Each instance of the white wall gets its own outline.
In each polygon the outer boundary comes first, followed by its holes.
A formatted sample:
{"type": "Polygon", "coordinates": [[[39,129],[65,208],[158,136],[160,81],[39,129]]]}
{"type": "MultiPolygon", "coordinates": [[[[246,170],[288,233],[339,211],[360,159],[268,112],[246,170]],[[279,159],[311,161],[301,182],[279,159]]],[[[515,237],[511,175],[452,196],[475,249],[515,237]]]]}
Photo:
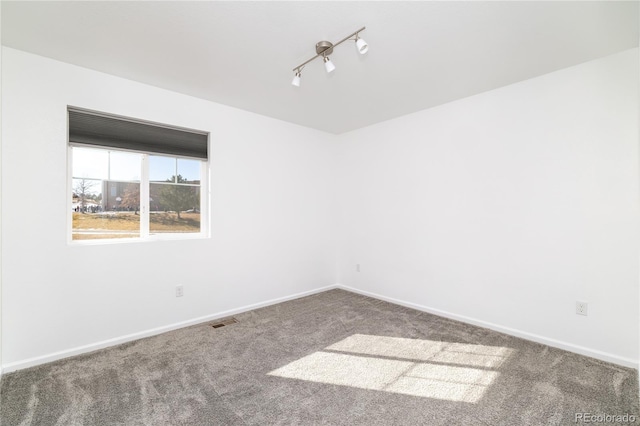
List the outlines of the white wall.
{"type": "Polygon", "coordinates": [[[306,128],[3,47],[2,205],[3,285],[3,361],[6,371],[96,347],[99,343],[217,313],[325,287],[335,283],[334,196],[334,153],[332,136],[306,128]],[[109,112],[211,132],[212,239],[85,246],[67,245],[67,216],[70,210],[67,189],[66,105],[109,112]],[[184,284],[185,297],[175,298],[175,285],[184,284]]]}
{"type": "MultiPolygon", "coordinates": [[[[1,236],[2,232],[2,166],[0,161],[0,381],[2,376],[2,240],[1,236]]],[[[1,100],[2,98],[2,50],[0,47],[0,159],[2,158],[2,134],[1,130],[2,116],[2,104],[1,100]]],[[[0,46],[2,46],[1,39],[1,21],[2,23],[1,14],[2,6],[0,8],[0,46]]]]}
{"type": "Polygon", "coordinates": [[[638,273],[639,269],[638,200],[638,48],[359,130],[340,136],[340,219],[341,223],[339,280],[340,284],[543,342],[632,366],[638,361],[638,273]],[[589,317],[575,315],[575,300],[589,301],[589,317]],[[358,262],[362,272],[354,271],[358,262]]]}

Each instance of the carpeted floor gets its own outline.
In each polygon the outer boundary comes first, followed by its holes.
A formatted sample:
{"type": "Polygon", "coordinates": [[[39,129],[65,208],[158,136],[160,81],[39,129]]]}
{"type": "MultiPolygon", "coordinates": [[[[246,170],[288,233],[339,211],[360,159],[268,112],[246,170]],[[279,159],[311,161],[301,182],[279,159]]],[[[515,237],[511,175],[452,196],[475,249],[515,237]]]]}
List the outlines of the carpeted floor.
{"type": "MultiPolygon", "coordinates": [[[[347,425],[574,425],[577,413],[614,416],[639,415],[637,371],[340,290],[330,291],[237,315],[238,323],[215,329],[203,324],[80,356],[4,375],[0,389],[0,425],[309,425],[324,424],[347,425]]],[[[608,417],[609,424],[634,424],[622,418],[608,417]]]]}

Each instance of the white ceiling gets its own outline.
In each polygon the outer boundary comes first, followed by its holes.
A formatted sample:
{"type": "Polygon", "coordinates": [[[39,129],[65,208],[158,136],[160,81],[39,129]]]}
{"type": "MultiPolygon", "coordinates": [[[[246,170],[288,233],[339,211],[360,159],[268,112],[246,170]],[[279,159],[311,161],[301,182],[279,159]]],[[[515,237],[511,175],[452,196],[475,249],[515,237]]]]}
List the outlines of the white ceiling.
{"type": "Polygon", "coordinates": [[[341,133],[499,87],[638,46],[638,2],[510,2],[477,1],[465,2],[192,2],[179,1],[161,2],[14,2],[2,1],[2,41],[4,45],[96,70],[333,133],[341,133]],[[332,57],[337,71],[327,76],[319,59],[304,68],[301,88],[291,86],[292,68],[314,55],[315,42],[322,40],[337,41],[363,26],[368,27],[361,35],[370,45],[369,54],[358,55],[351,41],[337,47],[332,57]]]}

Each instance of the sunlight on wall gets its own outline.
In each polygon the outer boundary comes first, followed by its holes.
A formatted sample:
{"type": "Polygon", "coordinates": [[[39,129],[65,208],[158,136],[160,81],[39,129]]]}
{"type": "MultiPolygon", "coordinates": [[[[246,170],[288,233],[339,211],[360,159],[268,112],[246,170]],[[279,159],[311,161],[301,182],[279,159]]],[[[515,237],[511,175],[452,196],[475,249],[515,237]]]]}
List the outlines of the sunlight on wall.
{"type": "Polygon", "coordinates": [[[490,385],[495,381],[499,374],[496,370],[513,352],[510,348],[391,337],[355,334],[339,342],[273,371],[268,374],[273,376],[380,391],[470,403],[477,403],[490,385]]]}

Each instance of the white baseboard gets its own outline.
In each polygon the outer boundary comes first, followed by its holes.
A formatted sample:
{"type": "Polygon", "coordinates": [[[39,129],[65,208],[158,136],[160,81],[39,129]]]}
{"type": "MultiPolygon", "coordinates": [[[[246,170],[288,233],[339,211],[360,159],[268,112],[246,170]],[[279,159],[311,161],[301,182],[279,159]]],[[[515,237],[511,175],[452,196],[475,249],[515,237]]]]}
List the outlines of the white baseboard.
{"type": "Polygon", "coordinates": [[[336,285],[331,285],[325,287],[265,301],[233,309],[211,314],[172,324],[126,335],[81,346],[19,361],[4,364],[0,370],[0,378],[2,372],[6,373],[39,365],[69,357],[86,353],[135,340],[160,334],[173,330],[221,318],[260,308],[326,291],[339,287],[336,285]]]}
{"type": "Polygon", "coordinates": [[[335,287],[377,299],[447,318],[457,320],[462,322],[479,326],[510,335],[583,355],[624,366],[638,369],[638,360],[628,358],[619,356],[609,353],[569,343],[512,328],[499,325],[469,317],[397,299],[384,296],[370,292],[361,290],[348,286],[337,284],[335,287]]]}

